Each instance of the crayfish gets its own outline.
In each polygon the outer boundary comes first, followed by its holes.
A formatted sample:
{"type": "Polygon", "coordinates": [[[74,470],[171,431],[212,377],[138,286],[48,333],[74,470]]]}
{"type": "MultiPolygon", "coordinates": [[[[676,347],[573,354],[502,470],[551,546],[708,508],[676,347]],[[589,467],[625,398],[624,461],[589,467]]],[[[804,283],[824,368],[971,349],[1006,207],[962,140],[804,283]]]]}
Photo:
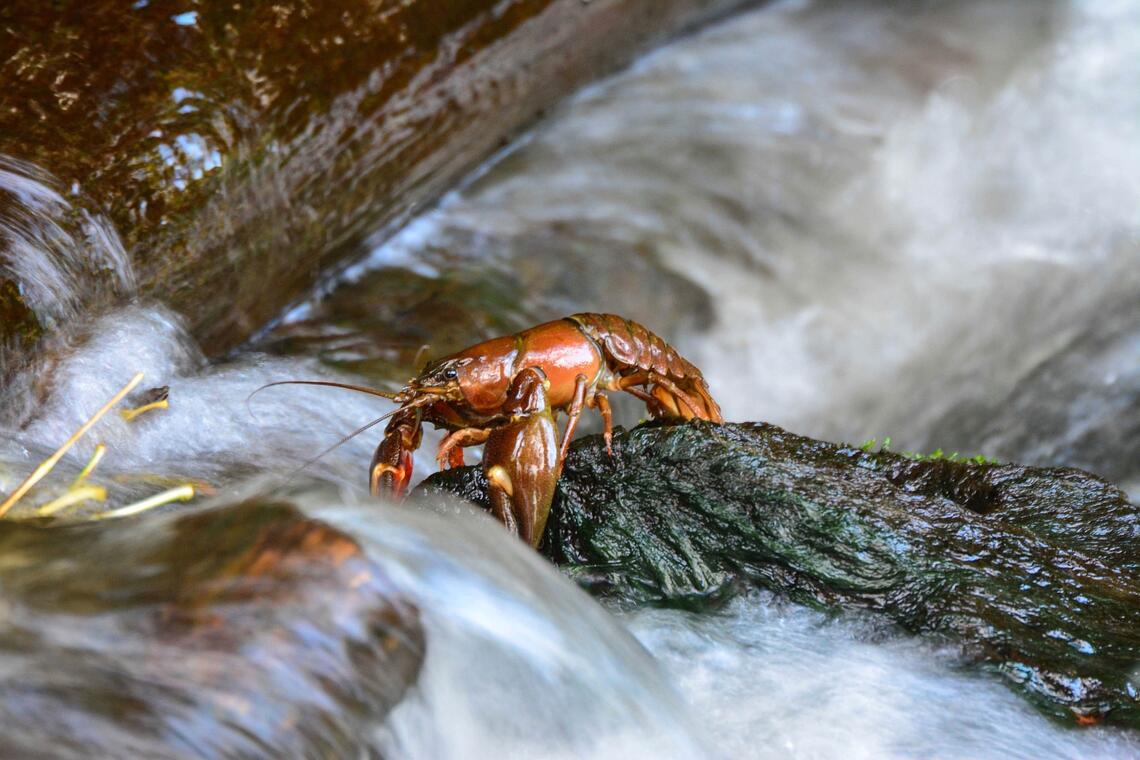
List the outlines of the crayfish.
{"type": "Polygon", "coordinates": [[[493,514],[512,532],[534,547],[539,545],[563,461],[583,409],[596,408],[603,418],[605,445],[612,456],[612,415],[606,392],[625,391],[644,401],[653,419],[724,421],[700,371],[661,338],[638,323],[612,314],[582,313],[532,327],[514,335],[494,338],[432,362],[395,395],[348,385],[392,400],[401,405],[392,416],[370,466],[371,493],[399,500],[412,478],[413,453],[420,445],[424,422],[450,431],[439,445],[437,460],[442,469],[464,465],[463,448],[484,443],[483,468],[487,478],[493,514]],[[564,412],[569,418],[559,443],[555,413],[564,412]]]}

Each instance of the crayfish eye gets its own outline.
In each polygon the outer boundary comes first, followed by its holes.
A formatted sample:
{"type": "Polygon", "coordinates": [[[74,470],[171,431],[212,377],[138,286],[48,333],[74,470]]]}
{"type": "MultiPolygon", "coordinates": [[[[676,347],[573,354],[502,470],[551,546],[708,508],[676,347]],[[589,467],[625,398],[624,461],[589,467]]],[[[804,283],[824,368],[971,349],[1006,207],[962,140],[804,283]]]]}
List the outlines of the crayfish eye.
{"type": "Polygon", "coordinates": [[[457,370],[453,367],[449,367],[444,371],[444,375],[447,380],[456,380],[458,376],[457,370]]]}

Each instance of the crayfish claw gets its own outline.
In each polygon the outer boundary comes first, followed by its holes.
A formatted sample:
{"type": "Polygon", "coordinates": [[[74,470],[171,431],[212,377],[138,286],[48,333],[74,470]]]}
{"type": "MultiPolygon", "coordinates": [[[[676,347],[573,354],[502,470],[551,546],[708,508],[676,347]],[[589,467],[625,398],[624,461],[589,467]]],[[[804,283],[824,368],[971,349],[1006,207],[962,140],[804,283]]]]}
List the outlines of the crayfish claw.
{"type": "Polygon", "coordinates": [[[405,468],[383,463],[376,463],[371,471],[370,480],[370,492],[375,496],[385,496],[398,500],[402,497],[407,484],[410,479],[410,472],[406,472],[405,468]]]}

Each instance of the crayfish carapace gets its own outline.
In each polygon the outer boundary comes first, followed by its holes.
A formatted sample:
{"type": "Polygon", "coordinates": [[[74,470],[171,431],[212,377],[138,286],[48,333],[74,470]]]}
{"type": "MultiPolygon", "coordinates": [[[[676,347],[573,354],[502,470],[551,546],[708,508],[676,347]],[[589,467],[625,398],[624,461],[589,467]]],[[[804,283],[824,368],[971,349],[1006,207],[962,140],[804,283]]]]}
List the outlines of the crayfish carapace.
{"type": "Polygon", "coordinates": [[[636,322],[611,314],[582,313],[536,326],[510,336],[491,339],[430,363],[397,394],[369,391],[398,403],[370,465],[370,488],[374,494],[399,499],[412,478],[413,454],[420,444],[424,422],[449,431],[438,450],[440,468],[463,466],[463,447],[485,444],[483,461],[493,513],[511,531],[536,548],[541,538],[560,469],[583,408],[596,408],[602,416],[607,450],[612,446],[612,419],[606,392],[626,391],[644,401],[651,417],[660,419],[724,421],[700,371],[657,335],[636,322]],[[569,416],[559,444],[555,418],[557,411],[569,416]]]}

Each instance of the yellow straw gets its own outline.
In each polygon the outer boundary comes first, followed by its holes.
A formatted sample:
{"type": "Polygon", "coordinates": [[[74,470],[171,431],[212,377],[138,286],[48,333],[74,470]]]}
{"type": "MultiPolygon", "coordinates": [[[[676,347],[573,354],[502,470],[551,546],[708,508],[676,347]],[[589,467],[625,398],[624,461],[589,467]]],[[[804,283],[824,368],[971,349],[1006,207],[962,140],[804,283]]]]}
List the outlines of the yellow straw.
{"type": "Polygon", "coordinates": [[[90,499],[102,502],[106,500],[107,493],[104,487],[96,485],[84,485],[71,489],[59,497],[43,505],[37,509],[37,516],[50,516],[61,510],[90,499]]]}
{"type": "Polygon", "coordinates": [[[106,452],[106,445],[101,443],[96,445],[93,455],[83,469],[69,487],[73,489],[77,487],[91,474],[106,452]]]}
{"type": "Polygon", "coordinates": [[[174,501],[186,501],[192,499],[195,495],[195,491],[192,485],[184,485],[160,493],[143,500],[112,510],[95,515],[93,519],[110,519],[134,515],[174,501]]]}
{"type": "Polygon", "coordinates": [[[31,488],[50,472],[68,450],[103,416],[141,382],[144,375],[140,371],[131,380],[73,434],[64,443],[59,449],[45,460],[32,472],[0,506],[0,517],[4,516],[31,488]]]}
{"type": "Polygon", "coordinates": [[[120,411],[121,417],[126,421],[131,421],[136,417],[148,411],[156,409],[165,409],[169,408],[169,403],[168,399],[161,399],[161,400],[153,402],[134,408],[120,411]]]}

